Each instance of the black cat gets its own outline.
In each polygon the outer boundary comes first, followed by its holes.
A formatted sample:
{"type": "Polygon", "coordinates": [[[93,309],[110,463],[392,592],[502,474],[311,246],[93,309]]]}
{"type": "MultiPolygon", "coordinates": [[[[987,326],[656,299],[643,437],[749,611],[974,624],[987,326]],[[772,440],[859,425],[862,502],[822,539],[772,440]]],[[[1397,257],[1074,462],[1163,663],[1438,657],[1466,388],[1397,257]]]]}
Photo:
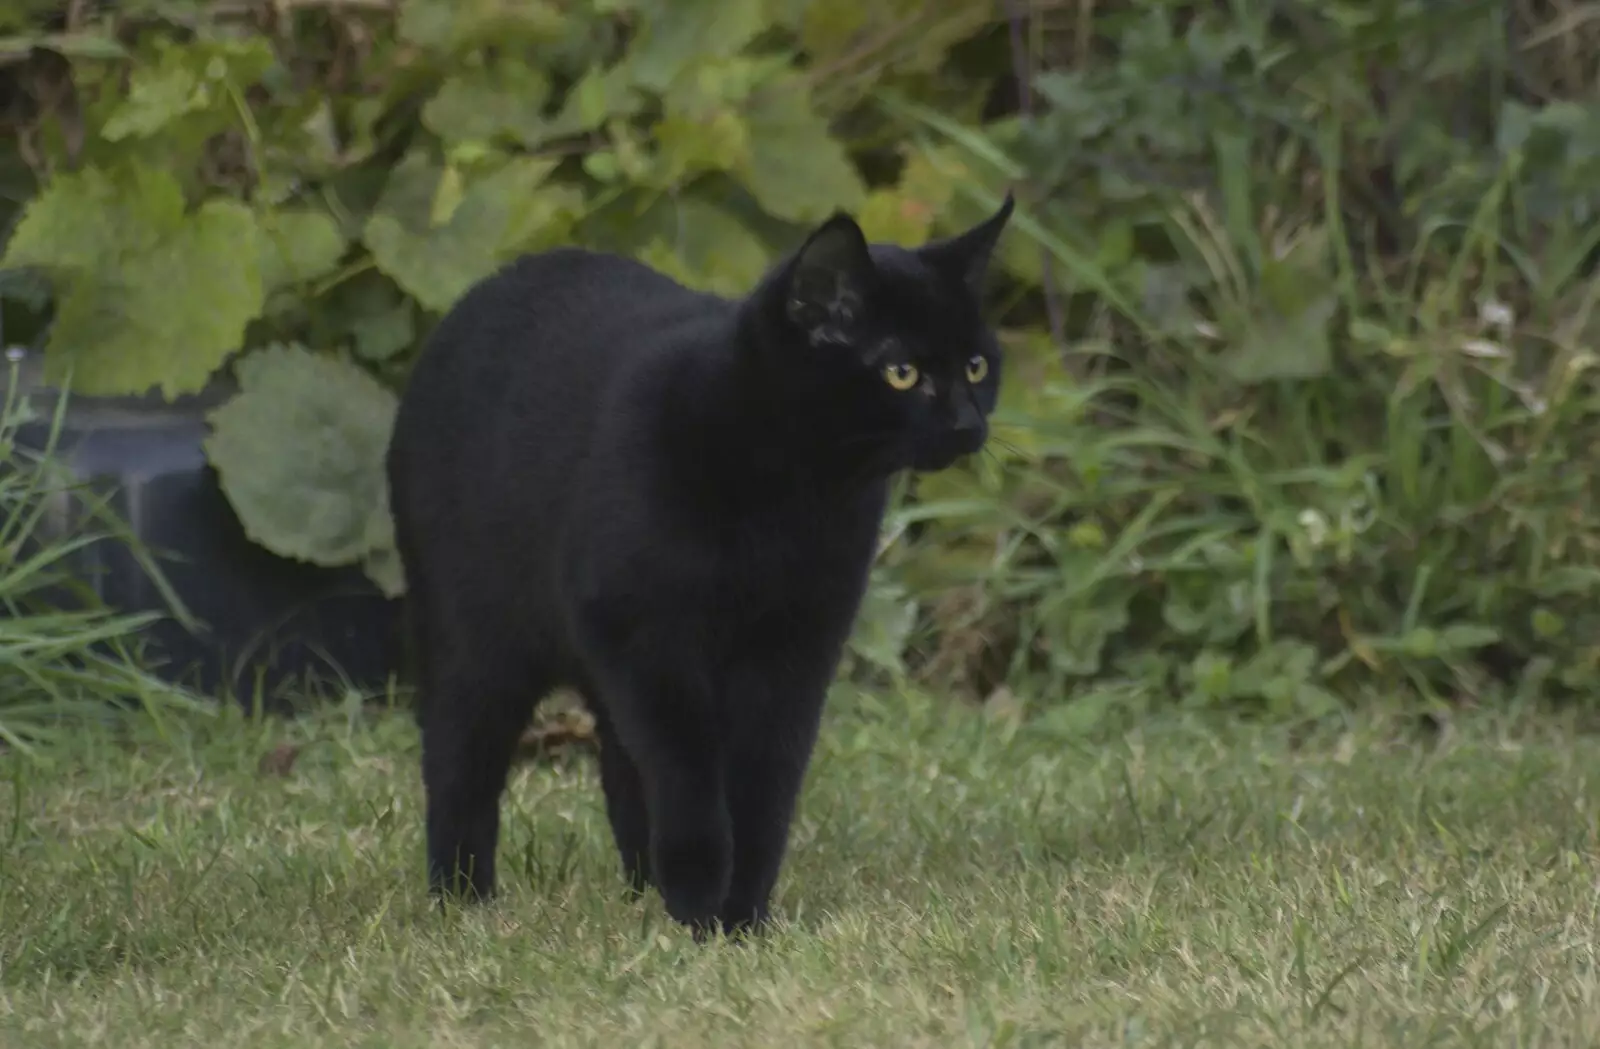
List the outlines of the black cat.
{"type": "Polygon", "coordinates": [[[837,213],[741,301],[697,293],[633,260],[569,248],[521,258],[470,290],[442,320],[416,364],[400,407],[387,465],[418,659],[430,887],[484,898],[494,891],[500,798],[517,740],[538,700],[561,684],[577,689],[596,717],[606,809],[632,887],[657,886],[672,917],[700,931],[758,926],[765,918],[825,697],[866,585],[893,472],[941,469],[982,447],[999,388],[999,345],[980,314],[980,288],[992,251],[1013,209],[1010,195],[993,216],[961,235],[913,250],[868,244],[854,220],[837,213]]]}

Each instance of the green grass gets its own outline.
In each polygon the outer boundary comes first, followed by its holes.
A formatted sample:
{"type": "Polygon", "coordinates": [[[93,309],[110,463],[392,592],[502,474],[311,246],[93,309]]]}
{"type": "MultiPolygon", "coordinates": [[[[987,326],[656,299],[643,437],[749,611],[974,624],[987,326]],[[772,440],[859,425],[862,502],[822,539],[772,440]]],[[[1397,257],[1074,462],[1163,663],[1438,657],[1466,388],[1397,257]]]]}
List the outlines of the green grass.
{"type": "Polygon", "coordinates": [[[3,758],[0,824],[0,1046],[64,1046],[878,1046],[1588,1046],[1600,1041],[1599,741],[1553,720],[1470,715],[1435,741],[1380,718],[1296,740],[1286,729],[1213,727],[1175,717],[1092,742],[1037,726],[1007,727],[951,705],[840,695],[819,750],[778,901],[787,923],[759,945],[695,945],[649,901],[622,900],[591,761],[577,753],[519,769],[507,804],[502,899],[489,909],[440,915],[423,893],[415,731],[400,714],[257,725],[233,716],[91,736],[49,768],[3,758]],[[305,744],[288,775],[262,773],[257,762],[284,741],[305,744]]]}

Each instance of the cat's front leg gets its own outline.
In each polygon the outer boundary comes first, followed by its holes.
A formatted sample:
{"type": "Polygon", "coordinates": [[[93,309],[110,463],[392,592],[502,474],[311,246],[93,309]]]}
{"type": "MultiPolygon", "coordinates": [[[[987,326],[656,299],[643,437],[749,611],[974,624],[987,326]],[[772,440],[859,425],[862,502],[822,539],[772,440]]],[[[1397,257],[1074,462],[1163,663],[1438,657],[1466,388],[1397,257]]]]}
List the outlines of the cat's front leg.
{"type": "Polygon", "coordinates": [[[683,670],[671,671],[652,666],[635,651],[626,671],[620,659],[604,661],[611,669],[598,675],[599,690],[616,737],[632,759],[642,785],[648,825],[648,870],[670,916],[700,933],[712,928],[728,891],[733,865],[733,831],[724,784],[720,739],[709,695],[692,684],[696,677],[683,670]]]}
{"type": "Polygon", "coordinates": [[[728,934],[759,930],[769,919],[769,902],[786,854],[792,818],[814,745],[827,686],[822,667],[808,679],[795,677],[795,662],[784,658],[773,663],[752,663],[740,668],[730,679],[739,696],[731,697],[730,708],[742,715],[735,723],[725,761],[728,794],[734,834],[734,864],[729,892],[718,915],[720,924],[728,934]]]}

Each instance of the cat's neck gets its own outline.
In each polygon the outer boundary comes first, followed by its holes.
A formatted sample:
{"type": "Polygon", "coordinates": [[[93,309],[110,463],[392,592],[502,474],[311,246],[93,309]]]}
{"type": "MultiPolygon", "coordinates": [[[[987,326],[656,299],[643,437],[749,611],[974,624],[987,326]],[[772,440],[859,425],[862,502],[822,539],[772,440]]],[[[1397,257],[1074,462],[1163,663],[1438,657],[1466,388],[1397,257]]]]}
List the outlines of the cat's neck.
{"type": "Polygon", "coordinates": [[[781,367],[760,356],[773,343],[752,310],[745,309],[732,319],[726,338],[685,360],[685,369],[667,394],[667,416],[672,458],[678,463],[684,484],[710,489],[736,501],[784,501],[796,498],[848,501],[879,496],[887,487],[889,476],[871,468],[864,449],[846,432],[838,431],[826,404],[828,391],[801,378],[785,378],[781,367]]]}

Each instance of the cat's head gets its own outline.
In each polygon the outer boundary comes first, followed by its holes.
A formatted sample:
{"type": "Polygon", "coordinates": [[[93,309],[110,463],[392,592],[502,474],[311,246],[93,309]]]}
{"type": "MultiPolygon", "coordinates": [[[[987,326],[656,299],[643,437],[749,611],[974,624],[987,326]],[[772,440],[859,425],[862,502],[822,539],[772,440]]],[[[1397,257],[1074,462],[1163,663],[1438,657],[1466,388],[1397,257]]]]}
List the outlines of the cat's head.
{"type": "Polygon", "coordinates": [[[884,474],[902,469],[939,470],[980,449],[987,437],[989,416],[996,405],[1001,368],[999,343],[981,315],[981,290],[992,253],[1014,207],[1010,193],[995,214],[958,235],[913,249],[867,242],[855,220],[840,212],[816,228],[766,285],[763,306],[777,354],[768,357],[810,392],[819,440],[848,443],[853,457],[884,474]]]}

